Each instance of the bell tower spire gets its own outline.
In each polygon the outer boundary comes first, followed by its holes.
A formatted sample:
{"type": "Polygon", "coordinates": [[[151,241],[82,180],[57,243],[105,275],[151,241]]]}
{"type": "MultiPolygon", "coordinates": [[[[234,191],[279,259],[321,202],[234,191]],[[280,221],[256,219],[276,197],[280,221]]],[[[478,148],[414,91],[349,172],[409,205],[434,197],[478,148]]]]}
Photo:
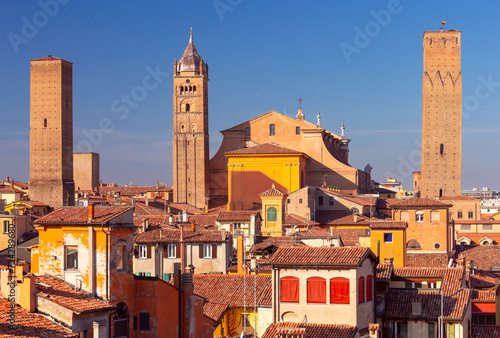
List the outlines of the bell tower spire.
{"type": "Polygon", "coordinates": [[[180,60],[174,63],[173,108],[173,180],[174,202],[190,204],[198,208],[203,208],[208,205],[209,191],[208,169],[209,153],[208,112],[208,69],[193,43],[192,29],[191,27],[189,42],[180,60]]]}

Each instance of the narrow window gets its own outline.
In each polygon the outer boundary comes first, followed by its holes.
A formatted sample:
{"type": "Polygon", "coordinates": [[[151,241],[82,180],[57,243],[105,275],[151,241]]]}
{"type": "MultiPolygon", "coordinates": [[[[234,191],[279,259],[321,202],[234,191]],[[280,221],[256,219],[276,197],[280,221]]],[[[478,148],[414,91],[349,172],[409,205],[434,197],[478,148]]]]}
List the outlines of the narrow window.
{"type": "Polygon", "coordinates": [[[443,155],[444,149],[444,145],[442,144],[440,144],[440,154],[443,155]]]}
{"type": "Polygon", "coordinates": [[[291,199],[289,197],[287,200],[287,204],[290,204],[291,203],[291,199]]]}
{"type": "Polygon", "coordinates": [[[174,244],[169,244],[167,248],[168,254],[168,258],[176,258],[177,254],[177,246],[174,244]]]}
{"type": "Polygon", "coordinates": [[[358,280],[358,301],[359,303],[363,303],[365,300],[365,292],[364,287],[365,285],[365,281],[364,277],[360,277],[358,280]]]}
{"type": "Polygon", "coordinates": [[[468,213],[468,217],[469,219],[473,219],[474,218],[473,211],[469,210],[468,213]]]}
{"type": "Polygon", "coordinates": [[[312,277],[307,279],[307,303],[326,303],[326,279],[319,277],[312,277]]]}
{"type": "Polygon", "coordinates": [[[190,112],[190,104],[186,104],[185,108],[186,106],[186,112],[190,112]]]}
{"type": "Polygon", "coordinates": [[[442,189],[440,189],[439,192],[439,197],[442,197],[442,189]]]}
{"type": "Polygon", "coordinates": [[[180,95],[183,95],[184,89],[184,88],[182,85],[180,88],[180,95]]]}
{"type": "Polygon", "coordinates": [[[71,269],[78,269],[78,247],[76,246],[68,246],[64,249],[66,249],[65,261],[66,265],[66,270],[71,269]]]}
{"type": "Polygon", "coordinates": [[[318,202],[319,206],[322,206],[323,204],[323,197],[321,196],[318,198],[318,202]]]}
{"type": "Polygon", "coordinates": [[[44,119],[44,128],[47,128],[47,119],[44,119]]]}
{"type": "Polygon", "coordinates": [[[245,130],[245,136],[250,136],[250,127],[246,127],[245,130]]]}
{"type": "Polygon", "coordinates": [[[300,127],[296,127],[296,135],[300,135],[300,127]]]}
{"type": "Polygon", "coordinates": [[[366,301],[371,301],[372,299],[372,279],[373,279],[371,275],[368,275],[366,279],[366,301]]]}
{"type": "Polygon", "coordinates": [[[330,304],[350,304],[350,299],[349,295],[350,295],[349,289],[350,289],[349,279],[342,277],[338,277],[330,279],[330,304]]]}
{"type": "Polygon", "coordinates": [[[147,251],[148,247],[145,245],[140,245],[139,248],[139,258],[147,258],[147,251]]]}
{"type": "Polygon", "coordinates": [[[277,212],[276,208],[272,207],[269,207],[267,211],[267,221],[270,222],[276,222],[277,220],[277,212]]]}
{"type": "Polygon", "coordinates": [[[421,211],[416,211],[415,216],[415,221],[418,222],[424,222],[424,211],[423,211],[419,210],[421,211]]]}
{"type": "Polygon", "coordinates": [[[124,270],[125,268],[125,246],[118,246],[117,249],[117,270],[124,270]]]}
{"type": "Polygon", "coordinates": [[[3,233],[5,234],[9,232],[9,223],[10,225],[9,221],[4,220],[3,223],[3,233]]]}
{"type": "Polygon", "coordinates": [[[463,215],[462,216],[462,211],[460,210],[458,210],[457,215],[457,219],[462,219],[463,215]]]}
{"type": "Polygon", "coordinates": [[[191,129],[193,133],[196,131],[196,125],[194,123],[191,125],[191,129]]]}
{"type": "Polygon", "coordinates": [[[269,127],[269,135],[271,136],[275,136],[275,124],[270,124],[269,127]]]}
{"type": "Polygon", "coordinates": [[[203,247],[203,258],[212,258],[212,246],[209,244],[204,244],[203,247]]]}
{"type": "Polygon", "coordinates": [[[281,302],[291,302],[298,303],[299,301],[299,278],[293,277],[284,277],[280,279],[281,289],[281,293],[280,298],[281,302]]]}
{"type": "Polygon", "coordinates": [[[329,205],[332,206],[334,205],[334,197],[330,196],[329,199],[329,205]]]}
{"type": "Polygon", "coordinates": [[[302,204],[303,202],[302,198],[299,198],[299,204],[302,204]]]}
{"type": "Polygon", "coordinates": [[[150,318],[149,313],[145,312],[141,312],[140,315],[140,330],[147,331],[151,330],[150,329],[150,318]]]}
{"type": "Polygon", "coordinates": [[[196,86],[193,86],[193,92],[196,92],[196,86]]]}
{"type": "Polygon", "coordinates": [[[181,132],[185,132],[185,125],[183,124],[180,125],[181,132]]]}

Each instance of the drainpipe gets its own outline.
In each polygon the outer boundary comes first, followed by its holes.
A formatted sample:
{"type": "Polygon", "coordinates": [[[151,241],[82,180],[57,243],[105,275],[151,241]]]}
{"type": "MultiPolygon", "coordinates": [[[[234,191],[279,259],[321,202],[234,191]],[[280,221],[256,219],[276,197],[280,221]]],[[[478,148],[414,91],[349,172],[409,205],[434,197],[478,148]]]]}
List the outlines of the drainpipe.
{"type": "Polygon", "coordinates": [[[109,283],[108,278],[109,274],[108,272],[109,268],[108,255],[108,241],[109,241],[108,237],[109,233],[107,233],[104,229],[104,223],[102,223],[102,226],[101,231],[106,234],[106,254],[105,252],[106,258],[106,279],[105,277],[106,283],[106,298],[109,302],[109,283]]]}

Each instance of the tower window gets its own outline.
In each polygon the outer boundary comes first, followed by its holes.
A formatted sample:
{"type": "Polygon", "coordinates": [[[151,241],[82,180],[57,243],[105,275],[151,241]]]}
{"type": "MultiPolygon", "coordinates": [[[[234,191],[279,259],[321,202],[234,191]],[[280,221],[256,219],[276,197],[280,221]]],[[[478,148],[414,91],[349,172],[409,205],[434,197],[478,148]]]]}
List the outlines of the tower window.
{"type": "Polygon", "coordinates": [[[186,104],[185,109],[186,107],[186,112],[189,112],[190,110],[190,104],[186,104]]]}
{"type": "Polygon", "coordinates": [[[440,189],[439,192],[439,197],[442,197],[442,189],[440,189]]]}
{"type": "Polygon", "coordinates": [[[180,94],[182,95],[184,91],[184,87],[182,85],[180,88],[180,94]]]}
{"type": "Polygon", "coordinates": [[[181,124],[180,127],[181,132],[185,132],[185,125],[183,124],[181,124]]]}
{"type": "Polygon", "coordinates": [[[275,124],[270,124],[269,127],[269,135],[271,136],[275,136],[275,124]]]}
{"type": "Polygon", "coordinates": [[[47,128],[47,119],[44,119],[44,128],[47,128]]]}
{"type": "Polygon", "coordinates": [[[440,154],[443,155],[444,149],[444,145],[442,144],[440,144],[440,154]]]}
{"type": "Polygon", "coordinates": [[[270,207],[267,211],[267,221],[270,222],[276,222],[277,220],[277,212],[276,208],[272,207],[270,207]]]}
{"type": "Polygon", "coordinates": [[[191,125],[191,129],[193,133],[194,133],[196,129],[196,125],[194,123],[191,125]]]}
{"type": "Polygon", "coordinates": [[[196,86],[193,86],[193,92],[197,91],[196,90],[196,86]]]}
{"type": "Polygon", "coordinates": [[[300,127],[296,127],[296,135],[300,135],[300,127]]]}

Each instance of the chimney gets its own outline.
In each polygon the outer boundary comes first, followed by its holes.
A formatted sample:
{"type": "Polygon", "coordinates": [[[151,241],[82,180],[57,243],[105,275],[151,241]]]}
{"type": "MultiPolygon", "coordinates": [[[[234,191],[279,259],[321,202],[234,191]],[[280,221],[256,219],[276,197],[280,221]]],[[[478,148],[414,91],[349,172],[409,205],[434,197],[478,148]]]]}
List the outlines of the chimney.
{"type": "Polygon", "coordinates": [[[243,274],[244,270],[243,263],[244,265],[244,250],[243,237],[242,235],[238,235],[237,238],[237,273],[239,274],[243,274]]]}
{"type": "Polygon", "coordinates": [[[417,296],[413,298],[412,307],[412,316],[420,317],[422,313],[422,306],[421,299],[417,296]]]}
{"type": "Polygon", "coordinates": [[[185,210],[183,210],[182,215],[182,220],[183,222],[187,222],[187,211],[185,210]]]}
{"type": "Polygon", "coordinates": [[[253,256],[251,258],[251,270],[255,271],[254,272],[254,274],[257,274],[256,267],[256,258],[257,257],[253,256]]]}
{"type": "Polygon", "coordinates": [[[355,213],[353,216],[354,223],[357,223],[358,219],[358,215],[355,213]]]}
{"type": "Polygon", "coordinates": [[[95,205],[93,203],[89,203],[88,206],[88,220],[90,223],[93,219],[95,214],[95,205]]]}
{"type": "Polygon", "coordinates": [[[173,217],[171,214],[168,219],[168,223],[170,226],[173,222],[173,217]]]}
{"type": "Polygon", "coordinates": [[[142,232],[146,232],[146,231],[149,227],[149,219],[147,218],[145,218],[142,223],[142,232]]]}
{"type": "Polygon", "coordinates": [[[147,196],[145,200],[145,205],[148,206],[149,206],[149,199],[147,196]]]}
{"type": "Polygon", "coordinates": [[[226,230],[222,230],[221,237],[222,241],[225,241],[226,239],[226,230]]]}
{"type": "Polygon", "coordinates": [[[6,181],[9,182],[10,180],[9,181],[10,177],[8,176],[6,176],[6,181]]]}
{"type": "Polygon", "coordinates": [[[194,232],[195,230],[195,221],[193,216],[191,219],[191,231],[194,232]]]}

